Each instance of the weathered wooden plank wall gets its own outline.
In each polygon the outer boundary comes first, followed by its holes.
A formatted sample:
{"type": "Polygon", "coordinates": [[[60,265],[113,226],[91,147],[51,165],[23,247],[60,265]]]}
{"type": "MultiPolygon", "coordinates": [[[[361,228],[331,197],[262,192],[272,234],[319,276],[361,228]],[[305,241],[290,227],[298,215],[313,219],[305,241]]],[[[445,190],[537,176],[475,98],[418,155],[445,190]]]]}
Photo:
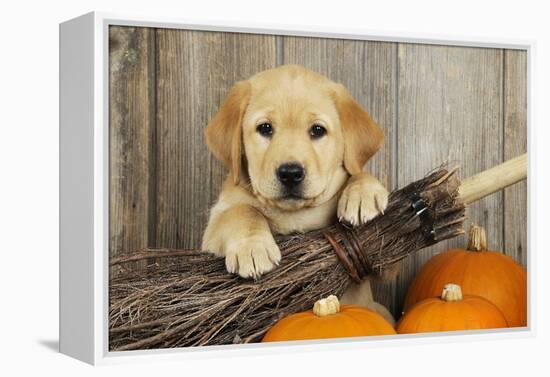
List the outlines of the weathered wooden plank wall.
{"type": "MultiPolygon", "coordinates": [[[[469,176],[502,162],[501,88],[502,84],[502,51],[496,49],[462,48],[413,44],[399,45],[398,79],[397,154],[398,184],[402,185],[415,179],[443,161],[460,162],[462,176],[469,176]]],[[[502,245],[503,214],[502,209],[502,193],[497,193],[471,205],[468,215],[469,219],[484,226],[491,245],[500,250],[502,245]]],[[[406,290],[416,272],[433,254],[454,246],[465,246],[465,237],[458,237],[416,253],[403,265],[397,280],[397,303],[403,302],[406,290]]]]}
{"type": "MultiPolygon", "coordinates": [[[[504,109],[503,113],[504,129],[504,144],[503,159],[507,160],[525,152],[527,148],[527,54],[522,51],[504,51],[504,97],[503,101],[504,109]]],[[[527,182],[521,182],[504,190],[504,223],[503,227],[504,241],[504,251],[525,266],[527,261],[527,182]]]]}
{"type": "MultiPolygon", "coordinates": [[[[526,151],[526,52],[506,50],[347,40],[123,27],[110,27],[110,255],[147,246],[198,248],[207,219],[208,209],[215,201],[225,174],[223,166],[208,153],[204,142],[203,129],[233,84],[257,72],[283,64],[301,64],[344,84],[385,131],[385,146],[368,164],[367,169],[392,189],[419,178],[432,168],[446,161],[460,163],[465,177],[526,151]]],[[[469,218],[487,228],[490,247],[504,251],[522,263],[526,264],[526,184],[522,183],[474,204],[468,212],[469,218]]],[[[463,236],[420,252],[402,263],[400,275],[392,282],[375,282],[374,295],[395,314],[399,314],[407,287],[416,272],[433,254],[452,246],[462,246],[465,241],[463,236]]]]}
{"type": "Polygon", "coordinates": [[[154,30],[143,28],[112,28],[110,32],[109,45],[109,89],[110,93],[109,104],[109,138],[110,154],[109,158],[110,180],[109,240],[110,256],[115,255],[123,251],[139,249],[149,245],[149,228],[153,226],[149,215],[154,206],[154,196],[151,189],[152,184],[151,163],[154,159],[152,138],[155,124],[154,84],[155,78],[154,66],[155,52],[153,48],[154,30]]]}

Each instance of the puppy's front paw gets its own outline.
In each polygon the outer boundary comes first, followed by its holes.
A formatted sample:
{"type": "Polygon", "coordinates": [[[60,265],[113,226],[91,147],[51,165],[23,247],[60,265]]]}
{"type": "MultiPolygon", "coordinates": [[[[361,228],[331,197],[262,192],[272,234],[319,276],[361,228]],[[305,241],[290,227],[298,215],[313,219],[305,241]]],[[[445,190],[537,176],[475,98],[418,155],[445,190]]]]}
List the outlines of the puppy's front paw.
{"type": "Polygon", "coordinates": [[[244,278],[258,278],[262,274],[271,270],[281,261],[281,253],[271,234],[271,233],[262,234],[254,235],[228,242],[225,251],[226,268],[231,273],[237,273],[244,278]]]}
{"type": "Polygon", "coordinates": [[[388,192],[385,188],[379,181],[372,177],[368,176],[353,177],[350,182],[344,190],[338,204],[337,214],[340,221],[347,222],[354,226],[360,225],[365,223],[372,219],[387,208],[388,200],[388,192]]]}

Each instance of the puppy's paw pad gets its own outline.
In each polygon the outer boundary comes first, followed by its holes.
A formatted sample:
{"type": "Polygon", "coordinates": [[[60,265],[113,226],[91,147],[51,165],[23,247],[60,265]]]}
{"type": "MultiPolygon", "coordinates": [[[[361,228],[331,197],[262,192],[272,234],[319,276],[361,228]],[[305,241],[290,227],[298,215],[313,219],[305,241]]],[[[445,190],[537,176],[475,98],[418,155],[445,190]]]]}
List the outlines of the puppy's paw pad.
{"type": "Polygon", "coordinates": [[[386,209],[388,202],[388,191],[377,181],[363,182],[359,181],[348,185],[344,191],[339,201],[337,213],[339,220],[346,222],[354,226],[363,224],[371,220],[386,209]]]}
{"type": "Polygon", "coordinates": [[[343,221],[355,226],[355,225],[359,225],[360,221],[359,211],[361,200],[360,193],[356,190],[346,188],[339,202],[337,211],[337,215],[340,221],[343,221]]]}
{"type": "Polygon", "coordinates": [[[281,253],[272,236],[269,234],[265,236],[255,236],[242,239],[235,242],[229,245],[226,251],[226,268],[231,273],[237,273],[244,278],[257,278],[269,271],[279,264],[281,257],[281,253]]]}

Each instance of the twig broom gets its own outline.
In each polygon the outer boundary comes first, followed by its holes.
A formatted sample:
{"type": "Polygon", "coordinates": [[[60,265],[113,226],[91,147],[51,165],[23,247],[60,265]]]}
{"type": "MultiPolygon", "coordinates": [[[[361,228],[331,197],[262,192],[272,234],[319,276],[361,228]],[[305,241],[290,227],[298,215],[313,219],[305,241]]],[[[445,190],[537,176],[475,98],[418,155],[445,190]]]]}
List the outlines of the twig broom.
{"type": "Polygon", "coordinates": [[[392,193],[386,211],[365,225],[351,229],[338,223],[324,229],[276,239],[283,255],[280,266],[257,281],[247,280],[227,273],[223,259],[195,250],[165,249],[148,249],[111,259],[109,326],[109,348],[115,351],[141,349],[256,342],[277,320],[290,314],[310,308],[316,300],[331,294],[340,296],[352,281],[358,281],[370,274],[379,274],[386,268],[420,249],[463,233],[466,205],[525,178],[527,169],[527,156],[523,155],[467,179],[461,184],[454,169],[439,169],[422,179],[392,193]],[[160,263],[152,263],[143,269],[132,268],[132,263],[153,258],[160,263]]]}

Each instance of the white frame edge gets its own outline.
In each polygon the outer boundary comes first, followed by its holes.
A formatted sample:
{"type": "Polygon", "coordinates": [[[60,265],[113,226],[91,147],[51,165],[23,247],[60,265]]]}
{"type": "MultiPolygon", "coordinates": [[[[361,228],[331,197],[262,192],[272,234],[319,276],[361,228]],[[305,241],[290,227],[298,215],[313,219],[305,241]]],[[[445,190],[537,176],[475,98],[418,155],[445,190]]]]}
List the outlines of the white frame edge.
{"type": "Polygon", "coordinates": [[[445,35],[384,32],[351,29],[288,25],[258,25],[251,22],[202,21],[177,19],[166,17],[149,17],[93,12],[60,24],[60,325],[60,352],[91,364],[106,364],[189,358],[230,357],[240,355],[276,354],[300,351],[323,350],[341,350],[374,347],[464,341],[490,340],[534,336],[536,327],[534,311],[535,251],[532,243],[534,232],[531,221],[535,208],[530,205],[535,184],[533,153],[533,75],[535,42],[531,40],[518,40],[472,37],[462,38],[445,35]],[[108,129],[108,29],[110,25],[117,25],[301,36],[385,41],[526,50],[528,54],[528,140],[529,166],[528,195],[528,267],[529,290],[528,327],[524,328],[398,336],[375,337],[303,342],[237,345],[116,352],[108,351],[108,216],[109,212],[108,129]]]}
{"type": "Polygon", "coordinates": [[[61,352],[89,363],[94,363],[94,306],[94,250],[94,195],[96,191],[94,184],[94,149],[95,111],[94,96],[96,92],[94,81],[95,74],[94,17],[89,14],[69,21],[60,25],[60,183],[60,308],[60,342],[59,347],[61,352]]]}

